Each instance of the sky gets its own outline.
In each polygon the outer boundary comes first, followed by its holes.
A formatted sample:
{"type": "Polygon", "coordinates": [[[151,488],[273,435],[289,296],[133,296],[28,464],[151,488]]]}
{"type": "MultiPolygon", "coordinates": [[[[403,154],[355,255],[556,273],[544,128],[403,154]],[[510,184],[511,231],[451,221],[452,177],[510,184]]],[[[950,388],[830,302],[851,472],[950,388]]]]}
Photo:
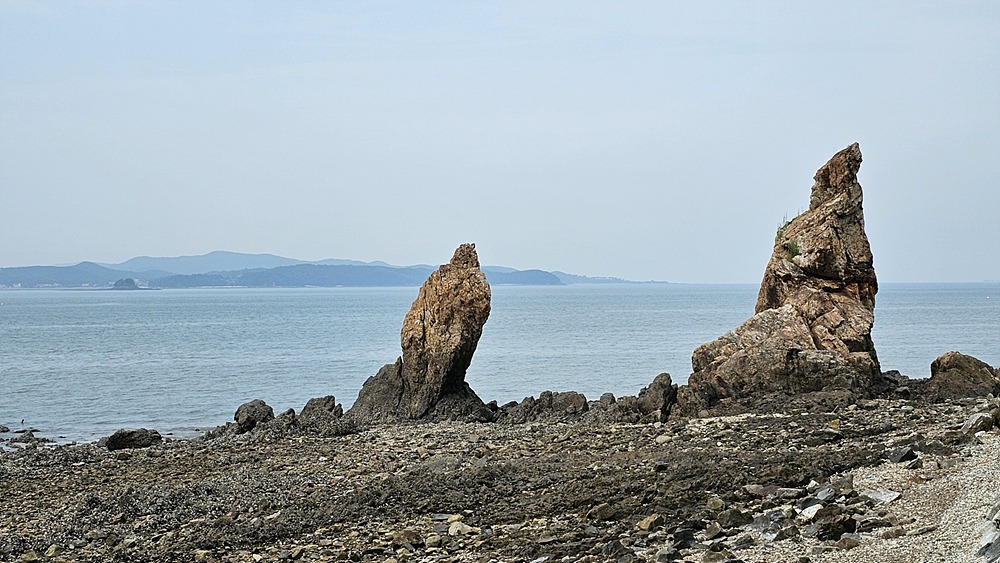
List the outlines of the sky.
{"type": "Polygon", "coordinates": [[[115,263],[136,256],[196,255],[215,250],[275,254],[307,260],[339,258],[407,264],[446,262],[460,242],[475,242],[483,264],[632,279],[701,283],[758,283],[771,253],[774,233],[783,220],[807,208],[813,173],[835,153],[857,140],[865,157],[861,169],[866,226],[880,282],[982,281],[1000,279],[1000,2],[772,2],[266,2],[178,1],[0,2],[0,267],[92,261],[115,263]]]}

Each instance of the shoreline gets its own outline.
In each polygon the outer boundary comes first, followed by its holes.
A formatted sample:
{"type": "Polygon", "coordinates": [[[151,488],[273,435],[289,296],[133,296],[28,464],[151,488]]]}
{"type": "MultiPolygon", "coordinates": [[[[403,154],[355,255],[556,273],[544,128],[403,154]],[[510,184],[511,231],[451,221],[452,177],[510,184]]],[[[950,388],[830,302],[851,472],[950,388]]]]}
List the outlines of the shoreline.
{"type": "MultiPolygon", "coordinates": [[[[748,563],[808,557],[814,562],[866,561],[860,554],[879,553],[879,562],[907,560],[942,538],[969,538],[985,517],[966,501],[961,518],[944,514],[945,506],[918,507],[925,490],[960,479],[978,484],[978,491],[1000,490],[996,456],[1000,454],[1000,433],[962,434],[961,427],[972,414],[992,407],[987,398],[935,403],[894,398],[855,401],[837,408],[819,408],[826,397],[791,397],[782,407],[726,416],[632,423],[601,420],[596,408],[589,417],[551,413],[545,418],[521,424],[434,422],[358,427],[299,427],[280,417],[250,432],[207,440],[172,440],[144,449],[112,451],[89,444],[0,453],[0,484],[5,501],[0,510],[0,561],[77,561],[134,560],[238,562],[295,560],[304,561],[706,561],[723,550],[748,563]],[[837,550],[829,541],[806,537],[808,524],[797,524],[795,536],[769,540],[749,522],[729,521],[713,538],[705,538],[727,511],[754,518],[801,502],[815,494],[816,486],[853,473],[855,488],[881,487],[901,494],[886,505],[857,501],[856,491],[827,504],[866,518],[898,519],[859,533],[859,545],[837,550]],[[920,468],[885,461],[897,448],[912,447],[920,468]],[[884,540],[877,535],[898,526],[905,534],[884,540]]],[[[981,561],[970,553],[947,561],[981,561]]]]}

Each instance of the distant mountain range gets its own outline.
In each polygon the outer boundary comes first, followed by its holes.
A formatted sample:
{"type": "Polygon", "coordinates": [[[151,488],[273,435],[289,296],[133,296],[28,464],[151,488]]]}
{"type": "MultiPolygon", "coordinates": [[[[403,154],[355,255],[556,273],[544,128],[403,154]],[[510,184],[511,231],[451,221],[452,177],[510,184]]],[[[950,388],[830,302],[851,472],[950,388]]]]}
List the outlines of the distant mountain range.
{"type": "MultiPolygon", "coordinates": [[[[0,287],[17,288],[111,288],[116,281],[132,278],[140,287],[159,288],[231,287],[368,287],[419,286],[437,267],[429,265],[395,266],[382,262],[363,262],[351,260],[332,259],[310,262],[268,254],[251,254],[217,251],[197,256],[165,257],[137,257],[118,264],[103,264],[84,262],[70,266],[41,266],[0,268],[0,287]]],[[[630,283],[619,278],[598,278],[538,270],[519,270],[505,267],[487,266],[482,268],[492,285],[558,285],[588,283],[630,283]]]]}

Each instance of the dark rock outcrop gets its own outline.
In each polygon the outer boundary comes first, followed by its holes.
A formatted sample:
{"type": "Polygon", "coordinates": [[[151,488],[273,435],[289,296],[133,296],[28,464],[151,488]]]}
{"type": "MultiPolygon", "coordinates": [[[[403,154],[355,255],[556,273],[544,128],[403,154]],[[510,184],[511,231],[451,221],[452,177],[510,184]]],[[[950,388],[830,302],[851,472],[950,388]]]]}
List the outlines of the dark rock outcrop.
{"type": "Polygon", "coordinates": [[[646,387],[640,390],[638,396],[624,396],[616,399],[612,393],[605,393],[598,401],[588,401],[584,395],[576,392],[542,392],[537,398],[527,397],[520,402],[512,402],[496,408],[495,418],[499,423],[518,424],[540,420],[565,422],[580,420],[601,424],[648,422],[665,422],[676,401],[678,386],[672,383],[669,373],[661,373],[646,387]]]}
{"type": "Polygon", "coordinates": [[[239,433],[243,433],[251,431],[258,425],[269,421],[275,418],[272,407],[268,406],[262,399],[256,399],[239,406],[235,413],[234,418],[238,427],[239,433]]]}
{"type": "Polygon", "coordinates": [[[952,351],[944,354],[931,363],[931,377],[927,380],[914,380],[910,384],[916,392],[931,400],[945,400],[970,397],[984,397],[990,394],[1000,395],[1000,377],[995,369],[975,357],[952,351]]]}
{"type": "Polygon", "coordinates": [[[341,404],[337,403],[336,399],[332,394],[328,396],[313,398],[308,401],[299,415],[300,418],[306,419],[318,416],[332,416],[338,418],[343,415],[343,408],[341,404]]]}
{"type": "Polygon", "coordinates": [[[430,419],[457,419],[488,420],[492,414],[464,379],[490,311],[490,287],[480,267],[474,244],[463,244],[456,251],[450,262],[442,266],[427,279],[403,322],[401,333],[402,356],[395,363],[384,366],[377,374],[366,381],[348,416],[360,422],[430,419]]]}
{"type": "Polygon", "coordinates": [[[588,402],[585,396],[577,392],[560,392],[544,391],[537,398],[530,396],[523,399],[520,403],[514,402],[508,403],[500,407],[497,416],[498,420],[506,423],[517,424],[539,420],[562,420],[577,419],[581,415],[589,410],[588,402]]]}
{"type": "Polygon", "coordinates": [[[865,395],[881,383],[880,367],[871,338],[877,284],[870,247],[864,229],[861,187],[856,178],[862,158],[856,143],[835,154],[815,175],[808,210],[779,228],[758,296],[755,315],[734,331],[695,349],[692,358],[693,373],[677,397],[683,413],[692,415],[723,400],[736,400],[776,393],[799,393],[831,389],[849,389],[865,395]]]}
{"type": "Polygon", "coordinates": [[[99,441],[99,445],[105,446],[109,451],[113,451],[125,449],[131,449],[146,448],[162,442],[162,438],[158,431],[143,428],[130,430],[122,429],[117,431],[113,434],[99,441]]]}

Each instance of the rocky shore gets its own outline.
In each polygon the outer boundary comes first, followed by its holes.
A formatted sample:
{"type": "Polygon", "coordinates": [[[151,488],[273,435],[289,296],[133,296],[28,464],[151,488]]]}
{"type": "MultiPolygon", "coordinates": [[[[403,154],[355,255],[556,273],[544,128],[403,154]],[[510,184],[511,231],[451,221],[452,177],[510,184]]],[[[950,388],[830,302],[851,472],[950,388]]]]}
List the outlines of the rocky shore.
{"type": "Polygon", "coordinates": [[[18,436],[16,450],[0,453],[0,561],[246,562],[273,561],[433,562],[828,562],[999,561],[1000,553],[1000,370],[954,351],[935,360],[930,380],[916,381],[881,369],[871,337],[877,286],[861,208],[860,149],[856,143],[837,153],[815,176],[809,210],[779,228],[753,318],[693,352],[693,373],[684,387],[662,373],[634,397],[603,396],[593,401],[576,392],[548,392],[504,405],[483,402],[464,379],[490,311],[490,289],[472,244],[465,244],[426,281],[402,325],[401,356],[366,381],[353,407],[346,412],[333,396],[311,399],[300,412],[276,413],[261,399],[239,406],[231,422],[192,442],[166,439],[154,430],[122,430],[94,445],[46,445],[27,432],[18,436]]]}
{"type": "Polygon", "coordinates": [[[821,407],[832,398],[820,395],[789,398],[784,407],[737,415],[640,422],[609,422],[597,400],[584,415],[550,411],[538,420],[521,424],[444,422],[357,427],[334,417],[308,424],[282,415],[250,432],[188,442],[167,440],[143,449],[110,450],[97,444],[28,448],[0,455],[0,561],[31,561],[685,561],[986,561],[977,555],[1000,490],[1000,437],[992,427],[1000,401],[992,398],[936,403],[892,398],[856,401],[832,408],[821,407]],[[981,415],[990,415],[990,431],[971,426],[981,415]]]}

